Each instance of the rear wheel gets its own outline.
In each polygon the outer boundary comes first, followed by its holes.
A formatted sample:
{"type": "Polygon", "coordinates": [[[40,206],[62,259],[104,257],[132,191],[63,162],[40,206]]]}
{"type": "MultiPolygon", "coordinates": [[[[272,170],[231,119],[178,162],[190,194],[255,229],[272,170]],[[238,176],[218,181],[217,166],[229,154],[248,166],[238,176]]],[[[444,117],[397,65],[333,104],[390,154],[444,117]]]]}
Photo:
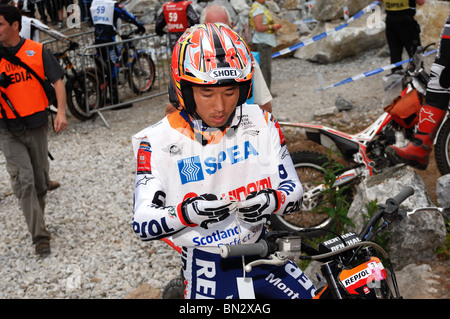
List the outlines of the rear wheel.
{"type": "Polygon", "coordinates": [[[153,61],[149,55],[144,52],[139,52],[136,56],[130,66],[129,82],[132,89],[136,94],[142,94],[148,92],[152,87],[154,83],[155,79],[155,66],[153,61]]]}
{"type": "Polygon", "coordinates": [[[92,110],[100,108],[102,100],[100,87],[96,77],[93,73],[89,72],[81,73],[76,76],[69,78],[66,84],[67,98],[67,106],[71,113],[78,119],[83,121],[91,119],[95,117],[98,113],[91,113],[92,110]]]}
{"type": "MultiPolygon", "coordinates": [[[[325,234],[320,230],[330,228],[332,221],[330,217],[326,214],[313,212],[313,209],[317,207],[323,199],[323,195],[319,195],[311,199],[303,201],[301,209],[294,213],[284,216],[273,214],[271,218],[271,228],[275,230],[283,230],[296,231],[303,230],[307,228],[312,228],[316,230],[305,233],[305,237],[316,237],[325,234]]],[[[304,192],[312,189],[319,185],[324,183],[324,166],[328,161],[327,157],[323,154],[309,151],[299,151],[291,154],[293,163],[303,187],[304,192]]]]}

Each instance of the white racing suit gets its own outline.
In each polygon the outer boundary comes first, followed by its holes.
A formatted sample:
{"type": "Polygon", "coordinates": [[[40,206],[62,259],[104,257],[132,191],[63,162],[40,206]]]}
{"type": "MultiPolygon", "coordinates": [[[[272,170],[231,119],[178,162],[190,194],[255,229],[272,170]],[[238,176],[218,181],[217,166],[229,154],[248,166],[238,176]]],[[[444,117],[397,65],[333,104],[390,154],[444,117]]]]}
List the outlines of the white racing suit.
{"type": "MultiPolygon", "coordinates": [[[[244,104],[241,111],[239,106],[229,127],[238,126],[234,133],[222,134],[206,145],[202,145],[194,136],[189,117],[183,110],[173,113],[154,125],[133,136],[133,147],[137,160],[135,184],[133,229],[140,239],[145,241],[169,238],[176,247],[183,247],[182,258],[186,288],[186,298],[238,298],[236,278],[243,275],[242,257],[221,259],[218,248],[222,245],[255,243],[265,232],[264,224],[257,225],[244,222],[233,213],[220,223],[211,225],[206,229],[199,226],[190,227],[185,224],[177,208],[187,198],[207,193],[237,201],[244,200],[249,193],[267,188],[276,189],[283,194],[276,214],[287,214],[300,209],[303,191],[288,151],[280,128],[274,117],[257,106],[244,104]]],[[[312,298],[315,289],[312,283],[295,264],[289,263],[280,267],[272,266],[259,266],[246,276],[252,278],[256,296],[271,298],[312,298]]],[[[246,257],[246,262],[252,260],[246,257]]]]}

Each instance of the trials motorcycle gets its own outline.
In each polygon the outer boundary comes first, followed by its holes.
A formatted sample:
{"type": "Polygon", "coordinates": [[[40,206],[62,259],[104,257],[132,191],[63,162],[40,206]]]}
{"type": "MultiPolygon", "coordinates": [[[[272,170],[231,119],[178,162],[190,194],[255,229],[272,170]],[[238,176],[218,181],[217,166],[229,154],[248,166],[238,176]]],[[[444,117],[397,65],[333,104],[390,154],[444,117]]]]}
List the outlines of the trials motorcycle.
{"type": "MultiPolygon", "coordinates": [[[[354,134],[345,133],[336,129],[316,124],[279,122],[280,126],[286,126],[298,128],[304,130],[307,139],[325,147],[351,164],[339,173],[332,187],[338,189],[345,186],[358,184],[362,179],[381,173],[396,165],[390,161],[385,152],[386,146],[393,145],[400,147],[406,146],[414,134],[414,128],[418,120],[421,104],[425,94],[429,76],[424,69],[424,55],[431,44],[424,48],[419,47],[407,67],[404,74],[397,83],[400,87],[401,95],[396,97],[392,103],[385,108],[381,116],[361,132],[354,134]]],[[[324,183],[324,168],[329,161],[327,155],[314,151],[303,150],[292,152],[291,156],[304,189],[302,208],[297,212],[284,216],[273,214],[271,225],[273,230],[288,230],[293,231],[305,228],[315,228],[320,230],[329,227],[332,222],[327,214],[317,215],[309,213],[319,205],[323,197],[323,192],[327,187],[324,183]]],[[[434,143],[434,153],[438,169],[442,175],[450,173],[450,116],[447,114],[437,131],[434,143]]],[[[319,231],[315,235],[323,234],[319,231]]]]}
{"type": "Polygon", "coordinates": [[[266,264],[282,266],[290,260],[296,262],[300,260],[314,260],[320,263],[320,271],[317,275],[319,282],[316,286],[315,299],[402,299],[393,268],[389,256],[383,248],[374,241],[375,236],[388,227],[393,222],[401,221],[412,214],[427,211],[434,211],[442,214],[443,209],[438,207],[428,207],[418,208],[408,212],[399,208],[400,204],[410,196],[414,194],[414,189],[410,185],[395,196],[386,200],[373,215],[360,233],[350,232],[320,243],[317,249],[303,242],[304,233],[311,230],[303,229],[299,231],[270,231],[259,242],[252,244],[230,245],[222,245],[220,253],[223,258],[227,258],[231,256],[258,256],[262,258],[251,261],[244,266],[245,272],[250,272],[254,266],[266,264]]]}

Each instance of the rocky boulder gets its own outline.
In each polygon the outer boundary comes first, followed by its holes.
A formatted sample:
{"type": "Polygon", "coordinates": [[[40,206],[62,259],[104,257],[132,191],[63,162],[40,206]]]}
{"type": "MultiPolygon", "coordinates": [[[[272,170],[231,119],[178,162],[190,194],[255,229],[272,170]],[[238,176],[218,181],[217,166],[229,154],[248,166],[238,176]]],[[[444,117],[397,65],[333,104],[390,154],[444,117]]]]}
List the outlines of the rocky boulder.
{"type": "Polygon", "coordinates": [[[415,18],[421,27],[421,40],[423,45],[427,45],[431,43],[436,43],[436,47],[439,40],[442,29],[449,14],[450,8],[450,1],[445,1],[427,0],[424,5],[417,8],[417,12],[415,18]]]}
{"type": "MultiPolygon", "coordinates": [[[[411,263],[428,261],[434,257],[434,252],[436,248],[444,244],[446,236],[446,230],[443,215],[431,209],[430,211],[420,212],[397,221],[391,224],[387,231],[389,240],[386,248],[396,269],[400,269],[411,263]]],[[[384,204],[387,199],[399,193],[405,186],[410,185],[415,189],[415,194],[401,204],[401,208],[411,212],[414,208],[427,207],[434,207],[423,182],[414,170],[409,167],[406,166],[398,168],[394,168],[383,173],[367,179],[362,182],[358,187],[354,200],[349,210],[348,215],[353,221],[357,232],[361,231],[365,218],[368,215],[366,205],[371,201],[377,201],[378,204],[384,204]]]]}
{"type": "MultiPolygon", "coordinates": [[[[353,22],[348,27],[344,28],[333,34],[319,41],[304,47],[294,52],[294,57],[320,63],[332,63],[357,54],[376,48],[383,47],[386,43],[384,30],[386,25],[381,20],[382,28],[376,28],[368,26],[365,18],[361,18],[353,22]]],[[[309,38],[330,30],[340,25],[340,23],[330,22],[320,22],[312,34],[307,36],[309,38]]]]}
{"type": "Polygon", "coordinates": [[[312,11],[314,19],[321,21],[327,21],[344,18],[344,12],[343,8],[347,6],[349,16],[353,16],[368,5],[374,1],[370,0],[336,0],[332,1],[326,0],[316,0],[313,6],[312,11]]]}
{"type": "Polygon", "coordinates": [[[450,218],[450,174],[448,174],[438,178],[436,184],[436,192],[437,202],[439,206],[440,207],[444,208],[444,215],[446,218],[450,218]]]}

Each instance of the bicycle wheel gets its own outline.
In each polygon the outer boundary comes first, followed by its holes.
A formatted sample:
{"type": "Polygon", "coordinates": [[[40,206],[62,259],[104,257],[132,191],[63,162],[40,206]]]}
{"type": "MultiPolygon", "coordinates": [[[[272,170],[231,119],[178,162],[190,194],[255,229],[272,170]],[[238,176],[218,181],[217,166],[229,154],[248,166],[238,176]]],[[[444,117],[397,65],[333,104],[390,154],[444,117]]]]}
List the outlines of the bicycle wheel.
{"type": "MultiPolygon", "coordinates": [[[[319,205],[322,199],[322,194],[308,201],[303,200],[302,207],[298,211],[291,214],[282,216],[276,214],[272,214],[271,219],[271,229],[278,230],[299,231],[308,228],[317,229],[313,231],[305,233],[305,237],[314,237],[321,236],[325,233],[321,229],[328,229],[332,224],[332,220],[327,214],[321,213],[314,213],[313,209],[319,205]]],[[[320,153],[308,151],[299,151],[291,154],[292,159],[303,188],[304,192],[314,188],[324,182],[324,166],[328,161],[325,155],[320,153]]]]}
{"type": "Polygon", "coordinates": [[[154,83],[155,77],[155,66],[153,61],[147,53],[143,52],[139,52],[135,57],[131,63],[128,77],[130,86],[135,94],[142,94],[148,92],[152,87],[154,83]]]}
{"type": "Polygon", "coordinates": [[[101,91],[97,79],[94,74],[90,72],[86,72],[73,77],[69,78],[66,84],[67,98],[67,104],[70,111],[76,118],[83,121],[91,119],[95,117],[98,114],[89,112],[101,107],[102,103],[101,91]],[[88,98],[88,106],[86,106],[86,93],[88,98]]]}
{"type": "Polygon", "coordinates": [[[435,158],[438,169],[442,175],[450,174],[450,120],[447,120],[440,130],[435,147],[435,158]]]}

